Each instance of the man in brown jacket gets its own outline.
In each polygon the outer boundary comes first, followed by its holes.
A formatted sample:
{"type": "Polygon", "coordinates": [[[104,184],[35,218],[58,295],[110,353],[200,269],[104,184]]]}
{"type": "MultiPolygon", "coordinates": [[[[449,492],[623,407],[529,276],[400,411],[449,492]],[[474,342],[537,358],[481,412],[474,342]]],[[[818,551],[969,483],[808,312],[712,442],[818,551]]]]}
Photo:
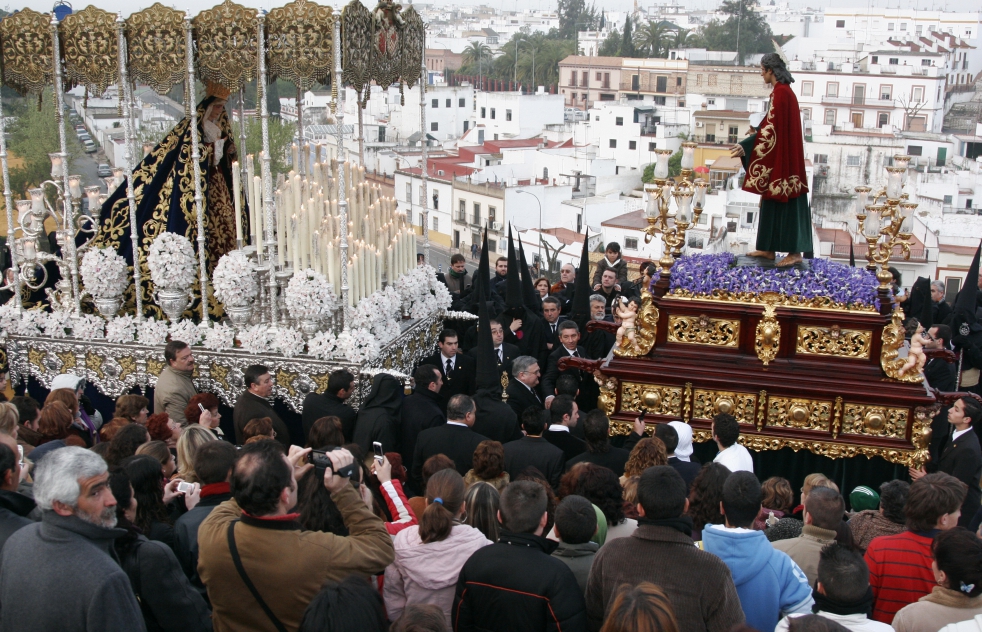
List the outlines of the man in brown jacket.
{"type": "Polygon", "coordinates": [[[294,509],[297,503],[297,479],[313,466],[305,463],[309,450],[291,446],[289,457],[285,456],[279,443],[262,441],[241,448],[233,470],[231,483],[232,499],[216,507],[198,529],[199,554],[198,571],[212,604],[215,632],[247,630],[277,632],[275,620],[291,632],[298,630],[305,609],[326,581],[339,581],[351,574],[367,576],[381,573],[394,560],[394,548],[383,522],[374,515],[347,479],[333,473],[353,463],[352,453],[342,449],[327,453],[333,466],[326,468],[323,483],[340,512],[350,536],[344,537],[326,532],[302,531],[294,509]]]}
{"type": "Polygon", "coordinates": [[[610,606],[616,588],[625,583],[633,586],[644,581],[658,585],[671,601],[680,629],[686,632],[726,632],[745,621],[739,598],[728,567],[721,559],[694,546],[691,538],[692,520],[684,513],[688,510],[687,487],[679,472],[669,466],[654,466],[644,471],[638,484],[638,527],[632,536],[608,541],[597,553],[590,573],[586,591],[587,621],[591,630],[599,630],[610,606]]]}
{"type": "Polygon", "coordinates": [[[186,427],[187,421],[184,412],[191,397],[198,393],[192,379],[194,368],[194,358],[190,347],[184,341],[171,341],[165,347],[164,354],[167,365],[162,370],[157,379],[154,394],[154,413],[166,413],[172,419],[186,427]]]}

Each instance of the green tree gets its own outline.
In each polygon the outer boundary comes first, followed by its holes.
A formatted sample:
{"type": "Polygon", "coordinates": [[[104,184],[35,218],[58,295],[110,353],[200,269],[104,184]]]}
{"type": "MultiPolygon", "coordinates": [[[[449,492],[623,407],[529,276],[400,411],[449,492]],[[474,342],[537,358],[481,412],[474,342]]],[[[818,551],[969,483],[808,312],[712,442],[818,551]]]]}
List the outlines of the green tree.
{"type": "Polygon", "coordinates": [[[492,50],[485,44],[478,41],[473,41],[469,46],[464,49],[462,56],[464,64],[476,66],[480,63],[486,63],[492,59],[492,50]]]}
{"type": "Polygon", "coordinates": [[[634,35],[634,45],[637,51],[644,54],[647,57],[659,57],[668,31],[663,23],[650,20],[646,23],[641,25],[634,35]]]}
{"type": "Polygon", "coordinates": [[[669,177],[672,178],[679,176],[681,172],[681,166],[682,152],[680,147],[669,159],[668,166],[669,177]]]}
{"type": "Polygon", "coordinates": [[[618,56],[620,53],[622,42],[622,38],[620,32],[615,28],[607,37],[601,45],[598,51],[598,56],[618,56]]]}
{"type": "Polygon", "coordinates": [[[679,49],[686,48],[689,44],[689,37],[692,32],[691,29],[678,28],[675,32],[673,46],[674,48],[679,49]]]}
{"type": "Polygon", "coordinates": [[[620,56],[631,58],[636,56],[632,32],[632,25],[630,16],[627,16],[625,23],[620,49],[620,56]]]}
{"type": "Polygon", "coordinates": [[[557,9],[559,20],[558,39],[575,39],[577,31],[594,29],[599,20],[594,6],[587,7],[585,0],[559,0],[557,9]]]}
{"type": "MultiPolygon", "coordinates": [[[[9,105],[6,114],[16,119],[7,129],[9,133],[8,151],[11,155],[10,176],[10,185],[15,199],[27,197],[27,189],[37,187],[41,182],[51,179],[51,162],[48,154],[60,151],[60,141],[58,126],[54,124],[56,111],[55,99],[51,89],[45,89],[39,106],[35,97],[17,99],[9,105]]],[[[67,128],[67,119],[62,120],[65,130],[70,174],[72,161],[80,155],[78,144],[74,134],[67,128]]]]}
{"type": "Polygon", "coordinates": [[[755,0],[724,0],[719,11],[729,16],[725,21],[714,20],[702,27],[701,32],[702,43],[708,50],[725,51],[736,51],[739,65],[743,65],[746,56],[758,53],[773,52],[772,40],[774,36],[769,26],[763,17],[755,8],[755,0]]]}
{"type": "MultiPolygon", "coordinates": [[[[287,160],[294,139],[295,127],[291,124],[286,123],[277,117],[271,117],[268,123],[270,155],[270,169],[274,183],[279,174],[286,174],[290,169],[287,160]]],[[[256,167],[258,175],[260,167],[258,157],[263,148],[262,129],[261,118],[249,118],[246,123],[246,154],[253,154],[257,157],[256,167]]]]}

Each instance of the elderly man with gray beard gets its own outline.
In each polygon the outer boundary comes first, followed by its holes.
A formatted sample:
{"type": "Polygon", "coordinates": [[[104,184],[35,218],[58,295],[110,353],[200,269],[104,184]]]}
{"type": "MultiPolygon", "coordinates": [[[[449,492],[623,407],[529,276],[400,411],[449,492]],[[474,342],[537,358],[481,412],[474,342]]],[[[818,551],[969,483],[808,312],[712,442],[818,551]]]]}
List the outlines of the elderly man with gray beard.
{"type": "Polygon", "coordinates": [[[42,522],[23,527],[9,538],[0,557],[0,629],[4,632],[27,632],[37,630],[58,630],[62,632],[131,632],[145,630],[144,620],[127,576],[118,563],[113,544],[115,539],[126,534],[125,530],[116,528],[116,501],[108,485],[107,464],[98,454],[78,447],[65,447],[50,453],[38,464],[34,486],[35,501],[42,512],[42,522]]]}

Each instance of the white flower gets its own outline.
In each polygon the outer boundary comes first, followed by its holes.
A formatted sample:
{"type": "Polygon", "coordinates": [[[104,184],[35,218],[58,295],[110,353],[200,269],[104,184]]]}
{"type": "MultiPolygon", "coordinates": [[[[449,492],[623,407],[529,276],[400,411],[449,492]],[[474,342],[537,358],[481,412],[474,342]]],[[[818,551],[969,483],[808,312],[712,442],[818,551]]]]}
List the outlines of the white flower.
{"type": "Polygon", "coordinates": [[[201,341],[202,333],[197,324],[190,320],[184,319],[170,326],[169,331],[171,340],[177,340],[182,341],[191,346],[197,345],[201,341]]]}
{"type": "Polygon", "coordinates": [[[222,256],[214,270],[212,281],[215,297],[227,306],[241,306],[252,302],[258,294],[259,286],[249,259],[241,250],[234,250],[222,256]]]}
{"type": "Polygon", "coordinates": [[[22,312],[20,321],[17,324],[16,333],[23,336],[35,336],[40,334],[40,329],[47,320],[47,313],[40,310],[26,310],[22,312]]]}
{"type": "Polygon", "coordinates": [[[138,334],[138,341],[141,345],[154,346],[164,345],[167,341],[169,330],[166,322],[148,318],[143,323],[138,334]]]}
{"type": "Polygon", "coordinates": [[[15,301],[11,298],[0,307],[0,337],[5,337],[11,333],[16,333],[20,320],[20,316],[17,312],[17,306],[15,301]]]}
{"type": "Polygon", "coordinates": [[[234,328],[224,323],[218,323],[211,327],[202,328],[204,335],[204,340],[203,345],[209,349],[218,350],[233,349],[235,343],[234,328]]]}
{"type": "Polygon", "coordinates": [[[297,320],[303,320],[311,318],[321,318],[331,315],[337,307],[337,299],[332,286],[327,280],[325,276],[309,268],[295,273],[290,280],[285,292],[285,300],[291,317],[297,320]]]}
{"type": "Polygon", "coordinates": [[[329,331],[321,331],[311,338],[307,346],[309,355],[322,359],[326,359],[333,355],[336,348],[336,339],[333,333],[329,331]]]}
{"type": "Polygon", "coordinates": [[[105,322],[102,318],[89,314],[85,314],[78,317],[71,318],[73,336],[77,338],[89,340],[104,338],[105,332],[104,326],[105,322]]]}
{"type": "Polygon", "coordinates": [[[196,269],[195,254],[190,241],[182,235],[170,232],[164,232],[159,235],[151,245],[147,257],[147,262],[153,283],[158,287],[185,289],[190,287],[194,282],[196,269]]]}
{"type": "Polygon", "coordinates": [[[54,311],[50,313],[39,312],[44,315],[40,318],[39,323],[43,329],[45,335],[54,338],[62,338],[66,337],[66,328],[72,328],[72,316],[71,312],[63,311],[54,311]]]}
{"type": "Polygon", "coordinates": [[[81,261],[79,270],[81,275],[85,290],[95,298],[108,298],[122,295],[129,282],[127,263],[116,251],[107,248],[103,249],[96,248],[86,252],[81,261]]]}
{"type": "Polygon", "coordinates": [[[270,351],[271,341],[271,337],[268,330],[268,326],[264,324],[258,324],[239,332],[238,337],[243,350],[253,353],[264,353],[270,351]]]}
{"type": "Polygon", "coordinates": [[[378,342],[368,329],[360,328],[345,331],[338,335],[336,343],[336,353],[351,362],[358,364],[371,361],[378,357],[380,351],[378,342]]]}
{"type": "Polygon", "coordinates": [[[452,299],[445,285],[439,282],[436,277],[436,271],[430,266],[422,266],[413,269],[396,280],[395,286],[402,300],[402,310],[415,319],[422,319],[450,307],[452,299]]]}
{"type": "Polygon", "coordinates": [[[370,295],[361,299],[353,315],[354,322],[364,325],[375,335],[379,343],[383,345],[388,343],[398,335],[400,331],[397,320],[400,315],[398,296],[394,290],[387,294],[382,291],[377,291],[370,295]]]}
{"type": "Polygon", "coordinates": [[[136,332],[135,319],[132,315],[116,316],[106,323],[106,338],[108,342],[124,344],[133,342],[136,332]]]}
{"type": "Polygon", "coordinates": [[[448,310],[443,314],[444,318],[451,320],[474,321],[478,320],[478,316],[469,312],[454,311],[448,310]]]}
{"type": "Polygon", "coordinates": [[[293,357],[303,353],[305,342],[302,333],[296,329],[283,327],[272,341],[273,348],[285,357],[293,357]]]}

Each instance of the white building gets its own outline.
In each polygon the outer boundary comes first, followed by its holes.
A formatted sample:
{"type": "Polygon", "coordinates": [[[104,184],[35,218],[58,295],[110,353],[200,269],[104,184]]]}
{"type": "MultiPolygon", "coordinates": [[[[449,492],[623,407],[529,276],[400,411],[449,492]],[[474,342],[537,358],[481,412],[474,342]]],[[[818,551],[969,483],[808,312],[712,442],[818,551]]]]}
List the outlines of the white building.
{"type": "Polygon", "coordinates": [[[619,102],[598,102],[588,112],[587,120],[579,124],[587,131],[586,135],[589,143],[597,147],[597,158],[612,159],[617,166],[617,172],[630,171],[642,171],[646,165],[655,162],[655,149],[666,149],[677,150],[681,144],[680,133],[690,134],[691,129],[689,112],[685,109],[662,107],[635,101],[623,100],[619,102]]]}
{"type": "Polygon", "coordinates": [[[526,139],[539,135],[546,125],[555,125],[564,123],[564,104],[562,95],[548,94],[541,91],[534,94],[523,95],[518,92],[479,92],[475,95],[476,107],[473,116],[474,126],[484,131],[482,139],[479,135],[478,142],[512,139],[526,139]]]}

